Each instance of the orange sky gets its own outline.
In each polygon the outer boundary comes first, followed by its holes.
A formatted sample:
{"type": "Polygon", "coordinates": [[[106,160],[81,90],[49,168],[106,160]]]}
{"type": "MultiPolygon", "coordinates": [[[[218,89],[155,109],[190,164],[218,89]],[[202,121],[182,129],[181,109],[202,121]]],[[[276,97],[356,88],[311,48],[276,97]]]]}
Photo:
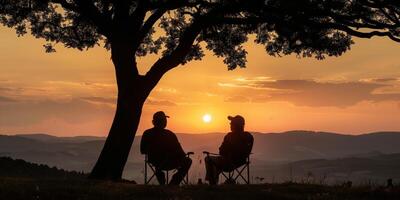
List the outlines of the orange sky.
{"type": "MultiPolygon", "coordinates": [[[[326,131],[354,134],[385,130],[400,130],[400,45],[386,39],[374,39],[368,40],[357,40],[351,51],[340,57],[318,61],[314,59],[297,59],[294,55],[280,58],[268,56],[262,46],[247,43],[248,57],[247,68],[228,71],[221,59],[214,57],[208,52],[206,57],[201,61],[192,62],[184,66],[180,66],[167,74],[152,93],[144,108],[143,115],[139,129],[139,134],[145,129],[151,127],[151,116],[155,111],[163,110],[170,116],[168,128],[176,132],[192,133],[225,132],[229,129],[226,115],[241,114],[246,118],[246,129],[250,131],[267,132],[277,132],[296,129],[326,131]],[[207,113],[212,114],[213,120],[207,124],[202,122],[202,116],[207,113]]],[[[0,134],[31,133],[46,133],[65,136],[84,135],[106,136],[114,114],[114,103],[116,94],[114,73],[109,53],[100,47],[83,52],[58,46],[55,54],[44,54],[43,41],[27,36],[19,38],[15,35],[14,30],[0,27],[0,134]]],[[[139,60],[140,70],[143,74],[157,57],[151,56],[139,60]]]]}

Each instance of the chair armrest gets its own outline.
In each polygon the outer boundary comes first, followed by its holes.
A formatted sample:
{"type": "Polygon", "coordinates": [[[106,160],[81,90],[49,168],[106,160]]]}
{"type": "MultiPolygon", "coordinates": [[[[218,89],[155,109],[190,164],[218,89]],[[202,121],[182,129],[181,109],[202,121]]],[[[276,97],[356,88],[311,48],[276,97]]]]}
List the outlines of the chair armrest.
{"type": "Polygon", "coordinates": [[[207,152],[209,151],[203,151],[203,154],[206,154],[207,156],[212,155],[218,155],[220,154],[213,153],[207,152]]]}

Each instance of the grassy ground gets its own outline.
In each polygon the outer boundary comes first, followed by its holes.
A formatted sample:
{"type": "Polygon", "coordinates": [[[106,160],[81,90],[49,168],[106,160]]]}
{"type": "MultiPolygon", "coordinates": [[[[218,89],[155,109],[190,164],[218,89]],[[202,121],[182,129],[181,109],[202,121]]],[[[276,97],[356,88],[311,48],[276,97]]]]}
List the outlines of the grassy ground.
{"type": "Polygon", "coordinates": [[[197,185],[176,187],[162,186],[151,186],[137,185],[129,183],[123,183],[105,182],[85,180],[45,180],[13,178],[0,178],[0,200],[11,200],[15,199],[22,200],[39,199],[48,200],[97,200],[110,199],[114,200],[125,199],[171,199],[175,200],[204,199],[208,200],[241,199],[264,199],[268,200],[279,199],[286,199],[290,200],[299,199],[309,200],[326,199],[338,199],[342,200],[349,199],[400,199],[400,188],[395,188],[390,190],[379,187],[374,188],[370,187],[359,187],[345,188],[337,186],[327,186],[307,184],[296,184],[292,183],[280,184],[244,185],[224,185],[212,187],[205,185],[197,185]]]}

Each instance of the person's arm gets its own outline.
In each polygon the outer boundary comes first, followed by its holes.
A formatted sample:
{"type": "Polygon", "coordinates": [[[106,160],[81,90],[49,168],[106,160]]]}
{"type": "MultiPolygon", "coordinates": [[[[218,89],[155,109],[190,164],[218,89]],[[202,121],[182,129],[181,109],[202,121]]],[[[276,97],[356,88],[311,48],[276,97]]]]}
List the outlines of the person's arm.
{"type": "Polygon", "coordinates": [[[219,148],[219,154],[225,156],[227,156],[229,153],[229,143],[228,145],[229,141],[228,143],[229,138],[228,136],[229,134],[225,136],[221,145],[219,148]]]}
{"type": "Polygon", "coordinates": [[[248,132],[249,136],[249,141],[247,143],[246,155],[250,155],[250,153],[251,153],[254,141],[254,137],[249,133],[248,132]]]}
{"type": "Polygon", "coordinates": [[[172,132],[171,132],[173,136],[173,138],[176,148],[176,150],[179,155],[184,155],[182,156],[186,155],[186,154],[181,145],[176,135],[172,132]]]}
{"type": "Polygon", "coordinates": [[[146,132],[144,132],[142,136],[140,146],[140,150],[141,154],[147,154],[148,152],[148,138],[146,132]]]}

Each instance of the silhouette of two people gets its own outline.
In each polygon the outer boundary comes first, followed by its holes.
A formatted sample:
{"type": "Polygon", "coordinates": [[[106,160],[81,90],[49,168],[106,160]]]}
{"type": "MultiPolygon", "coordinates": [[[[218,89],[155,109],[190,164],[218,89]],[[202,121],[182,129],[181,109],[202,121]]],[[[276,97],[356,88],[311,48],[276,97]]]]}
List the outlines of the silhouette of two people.
{"type": "MultiPolygon", "coordinates": [[[[190,158],[186,156],[185,152],[182,148],[175,134],[166,128],[168,115],[167,117],[164,112],[160,111],[153,114],[153,123],[154,127],[145,131],[142,137],[140,150],[142,154],[146,154],[150,163],[155,167],[155,174],[160,185],[166,184],[164,170],[168,170],[177,169],[177,171],[173,176],[169,184],[178,186],[187,174],[192,162],[190,158]]],[[[209,155],[205,158],[206,174],[206,179],[212,186],[218,183],[219,174],[224,171],[231,171],[241,166],[247,162],[247,159],[251,152],[254,140],[252,135],[248,132],[244,131],[245,120],[242,116],[238,115],[233,117],[229,116],[231,132],[226,135],[219,149],[219,155],[213,156],[209,155]]]]}
{"type": "Polygon", "coordinates": [[[185,152],[182,148],[175,134],[171,130],[166,129],[168,116],[166,116],[164,112],[160,111],[153,114],[153,123],[154,127],[145,131],[142,136],[141,144],[140,149],[142,154],[146,154],[148,156],[148,160],[155,168],[155,174],[158,181],[161,185],[166,184],[166,179],[163,170],[168,170],[177,169],[177,172],[173,176],[169,184],[172,185],[179,185],[186,175],[193,161],[188,157],[187,157],[185,152]]]}
{"type": "Polygon", "coordinates": [[[212,156],[208,154],[205,159],[206,173],[206,181],[208,181],[210,185],[214,185],[218,183],[219,175],[222,171],[228,172],[232,171],[237,168],[245,164],[246,164],[248,156],[249,156],[252,150],[254,139],[252,135],[248,132],[244,131],[245,120],[241,115],[237,115],[233,117],[231,116],[227,117],[230,121],[230,127],[231,131],[225,136],[223,141],[219,149],[219,155],[212,156]]]}

